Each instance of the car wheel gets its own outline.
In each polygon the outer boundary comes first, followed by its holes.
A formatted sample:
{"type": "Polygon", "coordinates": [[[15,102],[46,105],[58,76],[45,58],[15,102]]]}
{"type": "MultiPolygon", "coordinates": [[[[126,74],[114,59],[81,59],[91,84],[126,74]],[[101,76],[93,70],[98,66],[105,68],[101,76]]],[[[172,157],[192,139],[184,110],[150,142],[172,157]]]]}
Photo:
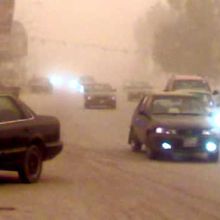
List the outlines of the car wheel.
{"type": "Polygon", "coordinates": [[[146,156],[150,159],[152,160],[157,159],[157,153],[150,147],[146,147],[146,156]]]}
{"type": "Polygon", "coordinates": [[[42,153],[38,146],[33,145],[29,147],[25,153],[22,163],[19,168],[18,171],[19,176],[21,181],[24,183],[33,183],[38,181],[40,177],[42,169],[42,161],[43,163],[42,157],[42,153]]]}
{"type": "Polygon", "coordinates": [[[219,152],[217,152],[217,153],[209,155],[208,159],[210,160],[208,161],[214,162],[218,162],[219,156],[219,152]]]}
{"type": "Polygon", "coordinates": [[[131,130],[129,136],[129,144],[130,142],[132,152],[137,152],[141,151],[142,147],[142,145],[138,140],[132,129],[131,130]]]}

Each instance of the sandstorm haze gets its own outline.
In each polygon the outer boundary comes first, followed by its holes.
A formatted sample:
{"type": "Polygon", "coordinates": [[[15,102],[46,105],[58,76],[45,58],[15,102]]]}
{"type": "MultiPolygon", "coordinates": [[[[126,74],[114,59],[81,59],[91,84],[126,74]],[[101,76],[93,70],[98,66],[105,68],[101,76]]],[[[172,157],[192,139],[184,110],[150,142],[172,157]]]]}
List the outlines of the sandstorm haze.
{"type": "Polygon", "coordinates": [[[114,83],[120,83],[118,80],[119,75],[122,79],[131,78],[135,71],[140,77],[144,75],[147,70],[139,60],[136,41],[135,40],[135,25],[138,21],[156,1],[136,0],[127,1],[123,0],[104,1],[100,0],[95,0],[91,1],[85,0],[78,1],[74,0],[49,0],[45,1],[39,0],[19,0],[16,4],[16,13],[15,17],[23,22],[28,31],[30,47],[29,48],[29,60],[28,65],[30,74],[35,74],[46,75],[55,72],[63,72],[91,74],[102,80],[110,80],[114,83]]]}

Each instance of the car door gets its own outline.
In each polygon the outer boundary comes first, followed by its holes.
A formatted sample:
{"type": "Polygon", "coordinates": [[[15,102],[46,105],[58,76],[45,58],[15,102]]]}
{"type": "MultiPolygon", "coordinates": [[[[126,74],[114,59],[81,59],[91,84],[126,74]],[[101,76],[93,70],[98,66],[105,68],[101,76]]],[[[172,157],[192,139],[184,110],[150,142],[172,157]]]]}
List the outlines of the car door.
{"type": "Polygon", "coordinates": [[[15,153],[25,151],[25,147],[28,141],[30,130],[30,122],[33,118],[32,114],[28,114],[24,111],[23,106],[19,105],[16,101],[16,100],[8,96],[0,96],[0,153],[15,153]]]}
{"type": "Polygon", "coordinates": [[[140,141],[142,142],[140,143],[146,143],[146,133],[150,118],[149,117],[146,113],[148,108],[149,103],[151,98],[148,96],[146,96],[142,101],[138,107],[138,110],[137,108],[136,113],[133,119],[133,123],[135,131],[135,133],[140,141]]]}

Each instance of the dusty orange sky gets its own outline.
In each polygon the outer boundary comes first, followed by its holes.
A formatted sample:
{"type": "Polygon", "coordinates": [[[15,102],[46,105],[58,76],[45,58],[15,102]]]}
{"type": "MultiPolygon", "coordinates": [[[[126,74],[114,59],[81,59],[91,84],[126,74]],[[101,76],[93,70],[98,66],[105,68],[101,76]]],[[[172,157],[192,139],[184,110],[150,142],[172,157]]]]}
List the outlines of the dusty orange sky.
{"type": "Polygon", "coordinates": [[[104,0],[39,0],[18,0],[16,7],[16,18],[17,18],[23,21],[31,34],[41,36],[47,36],[48,38],[59,39],[76,42],[76,43],[95,44],[99,44],[110,47],[131,48],[135,47],[133,32],[133,26],[139,17],[143,16],[144,14],[151,5],[157,1],[153,0],[112,0],[110,1],[104,0]]]}
{"type": "Polygon", "coordinates": [[[145,15],[150,7],[160,0],[113,0],[109,1],[105,0],[17,0],[16,7],[15,18],[23,22],[28,32],[29,38],[28,71],[29,75],[33,74],[50,75],[51,72],[69,72],[72,74],[88,74],[92,75],[99,80],[108,81],[120,84],[122,80],[135,77],[142,77],[152,72],[152,65],[150,62],[146,64],[141,61],[135,51],[138,48],[135,39],[135,33],[134,28],[137,21],[145,15]],[[123,51],[129,51],[124,53],[123,51]]]}

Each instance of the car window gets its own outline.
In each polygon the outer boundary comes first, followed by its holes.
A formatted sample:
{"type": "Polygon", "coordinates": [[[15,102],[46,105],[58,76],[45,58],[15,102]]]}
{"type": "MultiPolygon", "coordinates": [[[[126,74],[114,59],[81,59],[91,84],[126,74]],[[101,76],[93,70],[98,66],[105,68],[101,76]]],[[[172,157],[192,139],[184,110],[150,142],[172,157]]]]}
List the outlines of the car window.
{"type": "Polygon", "coordinates": [[[214,104],[214,102],[211,95],[209,94],[195,93],[193,94],[198,97],[201,101],[202,102],[207,106],[208,106],[212,107],[214,104]]]}
{"type": "Polygon", "coordinates": [[[15,120],[24,119],[24,116],[22,112],[18,107],[13,101],[11,98],[7,97],[0,97],[0,122],[14,121],[15,120]]]}
{"type": "Polygon", "coordinates": [[[153,102],[152,100],[151,110],[152,114],[198,114],[208,114],[208,112],[204,104],[204,103],[201,102],[200,99],[191,97],[175,97],[169,96],[171,97],[166,97],[162,96],[164,97],[160,97],[154,98],[153,102]]]}
{"type": "Polygon", "coordinates": [[[206,82],[202,80],[177,80],[175,81],[174,82],[173,88],[174,90],[187,89],[203,89],[208,91],[209,89],[209,88],[206,82]]]}

